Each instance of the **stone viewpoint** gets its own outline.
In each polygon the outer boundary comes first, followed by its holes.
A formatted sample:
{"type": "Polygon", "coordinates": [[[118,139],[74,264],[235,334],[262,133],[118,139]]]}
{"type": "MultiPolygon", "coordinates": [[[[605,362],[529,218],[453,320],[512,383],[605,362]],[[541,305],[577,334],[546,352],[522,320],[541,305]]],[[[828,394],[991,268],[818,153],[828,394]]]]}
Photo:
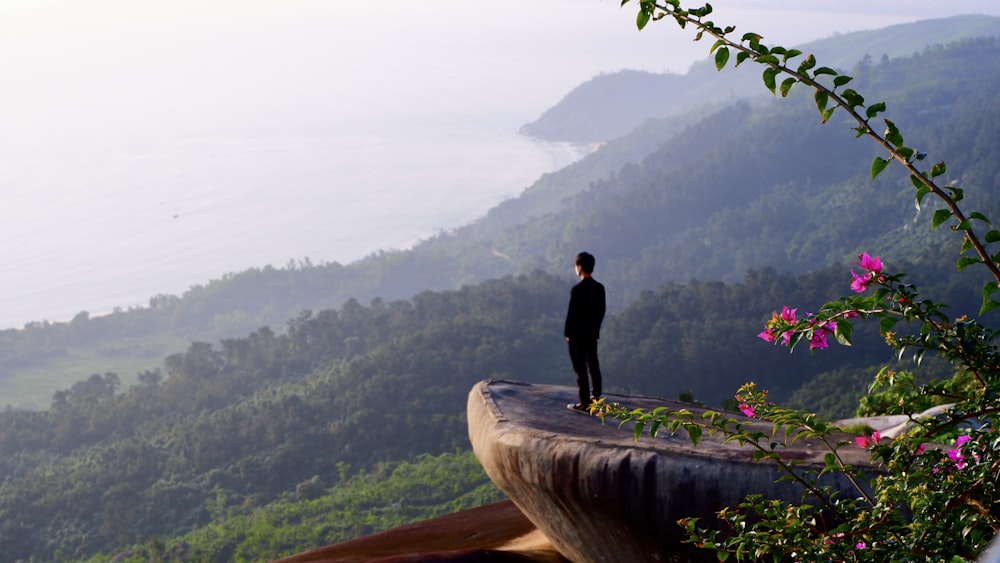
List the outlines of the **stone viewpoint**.
{"type": "MultiPolygon", "coordinates": [[[[783,474],[773,464],[753,462],[751,449],[734,443],[724,444],[719,436],[705,436],[696,448],[685,435],[670,435],[664,430],[654,440],[646,434],[636,441],[630,427],[620,429],[617,422],[570,411],[564,405],[575,400],[575,388],[492,380],[479,383],[470,392],[467,409],[470,438],[477,457],[491,479],[566,559],[576,562],[663,561],[716,561],[715,553],[684,545],[677,519],[696,516],[705,524],[718,525],[715,511],[738,504],[748,494],[756,493],[794,503],[805,502],[801,485],[780,478],[783,474]]],[[[799,460],[805,468],[823,468],[826,451],[820,442],[799,441],[783,452],[783,458],[799,460]]],[[[697,415],[703,410],[688,404],[647,397],[608,395],[605,399],[632,408],[652,409],[658,406],[689,409],[697,415]]],[[[841,448],[846,463],[873,471],[868,453],[858,447],[841,448]]],[[[825,483],[848,495],[859,494],[842,474],[827,474],[825,483]]],[[[772,426],[733,414],[769,433],[772,426]]]]}

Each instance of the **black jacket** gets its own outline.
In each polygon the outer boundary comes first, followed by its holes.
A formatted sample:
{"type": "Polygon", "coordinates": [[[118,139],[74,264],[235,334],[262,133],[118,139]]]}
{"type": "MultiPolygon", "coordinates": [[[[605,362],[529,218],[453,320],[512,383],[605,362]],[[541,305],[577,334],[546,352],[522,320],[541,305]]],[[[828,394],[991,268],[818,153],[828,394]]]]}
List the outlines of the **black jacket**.
{"type": "Polygon", "coordinates": [[[604,286],[591,277],[583,279],[571,289],[571,295],[567,313],[564,331],[564,336],[570,339],[598,339],[606,307],[604,286]]]}

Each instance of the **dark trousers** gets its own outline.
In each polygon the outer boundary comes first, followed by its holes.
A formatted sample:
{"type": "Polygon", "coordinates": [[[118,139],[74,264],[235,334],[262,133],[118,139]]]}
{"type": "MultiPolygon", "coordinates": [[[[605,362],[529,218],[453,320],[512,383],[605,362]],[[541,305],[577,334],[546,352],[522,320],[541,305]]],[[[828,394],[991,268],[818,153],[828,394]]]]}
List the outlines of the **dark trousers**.
{"type": "Polygon", "coordinates": [[[576,375],[579,392],[580,404],[585,406],[589,404],[591,396],[598,397],[602,394],[602,380],[597,351],[597,340],[581,339],[571,339],[568,343],[569,354],[573,369],[576,375]]]}

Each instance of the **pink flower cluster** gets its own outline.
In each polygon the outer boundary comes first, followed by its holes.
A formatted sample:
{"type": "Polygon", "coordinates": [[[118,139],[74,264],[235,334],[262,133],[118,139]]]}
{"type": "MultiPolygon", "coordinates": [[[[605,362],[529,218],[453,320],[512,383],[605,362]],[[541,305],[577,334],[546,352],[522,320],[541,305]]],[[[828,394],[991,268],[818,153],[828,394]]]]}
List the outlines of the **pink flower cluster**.
{"type": "MultiPolygon", "coordinates": [[[[781,313],[774,312],[770,321],[766,323],[765,330],[757,334],[758,337],[768,342],[774,342],[780,338],[783,345],[789,345],[794,331],[788,330],[778,333],[778,327],[797,323],[796,309],[791,309],[787,306],[783,306],[781,313]]],[[[821,324],[815,319],[810,319],[810,326],[812,333],[810,340],[810,350],[828,348],[827,336],[834,333],[836,326],[835,321],[829,321],[821,324]]]]}
{"type": "Polygon", "coordinates": [[[863,449],[867,449],[875,445],[877,445],[881,438],[880,431],[874,430],[870,437],[866,436],[859,436],[855,438],[855,441],[858,446],[863,449]]]}
{"type": "Polygon", "coordinates": [[[948,450],[947,454],[950,460],[954,462],[957,470],[962,470],[966,464],[966,459],[962,451],[962,447],[972,438],[967,435],[962,435],[957,438],[955,442],[955,448],[948,450]]]}
{"type": "Polygon", "coordinates": [[[856,264],[864,271],[862,275],[858,275],[853,268],[850,271],[853,279],[851,283],[851,289],[858,293],[864,292],[872,281],[881,282],[884,278],[881,276],[883,265],[879,257],[872,257],[867,253],[863,253],[858,256],[859,260],[856,264]]]}
{"type": "Polygon", "coordinates": [[[827,336],[833,334],[837,324],[833,320],[822,324],[818,324],[813,321],[813,332],[810,341],[810,350],[819,349],[828,349],[827,336]]]}
{"type": "Polygon", "coordinates": [[[742,413],[746,416],[750,418],[755,418],[756,414],[754,408],[750,405],[746,403],[739,403],[738,407],[742,413]]]}
{"type": "Polygon", "coordinates": [[[760,332],[757,336],[762,339],[768,342],[774,342],[780,336],[784,345],[788,345],[790,341],[793,331],[785,331],[779,335],[774,325],[789,324],[797,323],[796,314],[797,309],[790,309],[784,305],[781,313],[775,312],[772,315],[772,319],[768,322],[764,331],[760,332]]]}
{"type": "MultiPolygon", "coordinates": [[[[961,435],[955,439],[955,447],[947,450],[947,456],[951,462],[955,465],[954,469],[960,471],[966,467],[967,463],[967,459],[962,450],[964,445],[972,439],[969,435],[961,435]]],[[[936,467],[932,469],[932,473],[938,473],[939,469],[936,467]]],[[[973,455],[974,460],[978,462],[978,456],[973,455]]]]}

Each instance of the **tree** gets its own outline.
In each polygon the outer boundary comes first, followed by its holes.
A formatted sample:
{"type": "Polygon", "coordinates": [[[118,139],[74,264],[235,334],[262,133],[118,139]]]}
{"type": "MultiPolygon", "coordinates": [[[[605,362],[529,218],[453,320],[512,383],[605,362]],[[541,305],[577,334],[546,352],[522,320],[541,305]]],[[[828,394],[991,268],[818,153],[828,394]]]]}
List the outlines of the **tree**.
{"type": "MultiPolygon", "coordinates": [[[[737,507],[725,508],[718,515],[731,526],[730,535],[700,527],[695,519],[682,520],[691,543],[718,552],[719,559],[758,560],[769,555],[776,560],[942,561],[975,559],[1000,529],[1000,491],[995,474],[1000,465],[1000,440],[994,430],[1000,422],[1000,349],[994,343],[998,332],[966,317],[950,319],[943,304],[920,298],[916,288],[904,280],[905,274],[888,272],[880,258],[862,252],[849,280],[855,295],[827,303],[817,313],[799,316],[796,308],[785,306],[768,321],[759,338],[793,348],[807,344],[811,351],[827,349],[829,338],[850,346],[856,320],[878,320],[881,335],[899,357],[910,356],[918,362],[929,352],[942,357],[954,367],[949,379],[911,386],[891,408],[910,417],[911,427],[888,442],[876,431],[859,435],[853,443],[831,439],[833,427],[809,413],[772,404],[754,383],[743,385],[735,395],[744,416],[772,422],[773,434],[747,431],[742,418],[714,411],[697,420],[687,411],[630,411],[614,405],[598,405],[597,413],[638,422],[635,433],[686,430],[696,445],[703,433],[714,433],[756,449],[755,459],[776,464],[810,493],[814,503],[797,506],[752,496],[737,507]],[[814,474],[781,457],[781,447],[798,439],[816,439],[828,446],[826,467],[814,474]],[[868,481],[852,467],[843,464],[837,451],[845,446],[869,449],[873,461],[887,468],[886,475],[868,481]],[[838,497],[817,483],[819,474],[840,471],[859,484],[856,498],[838,497]],[[948,405],[932,414],[920,413],[929,401],[948,405]],[[830,524],[819,517],[820,509],[836,516],[830,524]]],[[[947,180],[945,162],[924,166],[927,154],[907,145],[895,122],[883,117],[884,128],[874,120],[887,111],[885,102],[869,104],[858,91],[846,87],[853,79],[794,49],[763,45],[761,35],[747,32],[734,41],[735,26],[719,27],[709,20],[711,5],[685,10],[679,0],[640,0],[637,20],[639,30],[653,21],[672,18],[681,28],[694,27],[697,39],[715,38],[711,50],[718,70],[725,68],[735,53],[735,66],[749,61],[763,66],[762,81],[773,94],[785,97],[797,84],[810,88],[823,124],[839,109],[855,122],[856,137],[870,139],[887,154],[873,159],[869,172],[873,180],[894,162],[908,171],[918,207],[936,201],[930,228],[946,225],[963,241],[956,268],[982,265],[989,275],[982,288],[981,316],[1000,306],[993,298],[1000,286],[1000,254],[988,251],[1000,238],[984,213],[963,211],[964,189],[947,180]]],[[[899,394],[895,373],[885,369],[874,378],[872,390],[886,384],[899,394]]]]}

